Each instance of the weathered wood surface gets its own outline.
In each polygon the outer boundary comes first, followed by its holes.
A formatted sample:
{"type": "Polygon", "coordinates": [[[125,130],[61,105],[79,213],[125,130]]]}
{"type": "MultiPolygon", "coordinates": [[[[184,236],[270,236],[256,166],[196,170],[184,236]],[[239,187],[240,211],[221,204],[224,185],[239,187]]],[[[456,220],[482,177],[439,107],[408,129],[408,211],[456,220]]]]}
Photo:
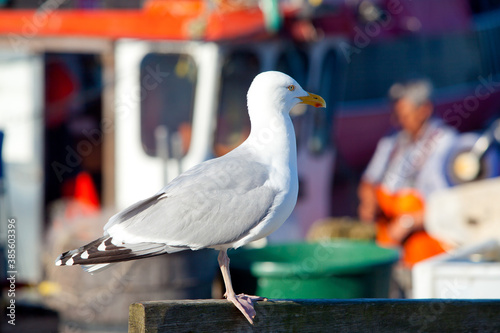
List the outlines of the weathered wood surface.
{"type": "Polygon", "coordinates": [[[162,301],[135,303],[130,306],[129,333],[176,332],[500,332],[500,300],[445,300],[441,299],[423,300],[361,299],[357,300],[271,300],[264,302],[257,302],[255,308],[257,313],[253,326],[249,324],[240,312],[230,303],[225,300],[194,300],[162,301]]]}

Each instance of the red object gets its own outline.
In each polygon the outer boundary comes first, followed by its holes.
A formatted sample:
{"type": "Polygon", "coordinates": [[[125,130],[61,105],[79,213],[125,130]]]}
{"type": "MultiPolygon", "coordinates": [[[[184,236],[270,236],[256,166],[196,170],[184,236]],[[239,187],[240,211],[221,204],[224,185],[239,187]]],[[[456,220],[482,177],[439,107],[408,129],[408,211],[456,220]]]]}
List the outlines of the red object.
{"type": "Polygon", "coordinates": [[[66,122],[71,104],[78,89],[80,89],[79,84],[65,64],[62,62],[54,62],[48,64],[46,68],[46,86],[52,88],[45,90],[45,95],[47,108],[46,113],[46,124],[48,128],[55,128],[66,122]]]}
{"type": "MultiPolygon", "coordinates": [[[[382,246],[392,247],[401,245],[391,238],[388,229],[390,224],[398,217],[404,214],[414,213],[424,209],[424,201],[417,191],[409,189],[392,194],[385,191],[379,188],[377,191],[377,201],[386,217],[377,221],[377,242],[382,246]]],[[[445,252],[445,247],[440,242],[428,235],[424,230],[413,232],[403,243],[402,261],[406,266],[411,267],[418,262],[439,254],[445,252]]]]}
{"type": "Polygon", "coordinates": [[[197,39],[208,40],[222,40],[265,33],[265,25],[263,13],[258,7],[248,8],[236,8],[229,10],[218,8],[214,10],[208,7],[208,2],[199,0],[185,1],[153,1],[147,4],[145,9],[141,10],[42,10],[0,10],[0,34],[9,34],[13,44],[21,43],[23,39],[27,39],[37,36],[51,36],[94,37],[114,39],[120,38],[162,39],[175,40],[197,39]]]}
{"type": "Polygon", "coordinates": [[[96,188],[92,179],[89,173],[85,172],[81,172],[76,176],[74,199],[88,206],[98,209],[100,208],[99,199],[96,188]]]}
{"type": "Polygon", "coordinates": [[[68,181],[63,185],[63,197],[69,201],[64,212],[65,217],[69,219],[82,216],[90,216],[100,212],[100,206],[98,193],[90,174],[84,171],[78,174],[75,178],[68,181]]]}

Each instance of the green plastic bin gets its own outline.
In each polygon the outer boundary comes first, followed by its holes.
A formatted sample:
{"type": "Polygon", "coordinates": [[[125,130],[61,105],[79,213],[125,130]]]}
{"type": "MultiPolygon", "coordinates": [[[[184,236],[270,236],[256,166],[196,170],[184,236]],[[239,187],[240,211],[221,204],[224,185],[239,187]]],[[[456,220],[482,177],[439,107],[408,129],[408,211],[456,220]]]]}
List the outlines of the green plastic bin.
{"type": "Polygon", "coordinates": [[[319,298],[383,298],[388,297],[390,278],[392,265],[400,258],[397,250],[378,247],[374,242],[340,240],[317,243],[292,243],[281,245],[274,245],[258,249],[240,249],[230,252],[233,280],[237,280],[235,284],[235,290],[247,293],[255,291],[257,295],[270,298],[293,298],[297,299],[306,298],[310,299],[319,298]],[[252,288],[252,277],[256,288],[252,288]]]}

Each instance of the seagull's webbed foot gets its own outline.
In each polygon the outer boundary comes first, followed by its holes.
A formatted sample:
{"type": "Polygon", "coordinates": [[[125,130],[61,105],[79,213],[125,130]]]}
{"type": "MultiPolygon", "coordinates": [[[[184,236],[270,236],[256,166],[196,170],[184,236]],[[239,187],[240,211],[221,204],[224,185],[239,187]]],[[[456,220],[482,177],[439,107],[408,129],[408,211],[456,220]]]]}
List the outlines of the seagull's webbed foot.
{"type": "Polygon", "coordinates": [[[240,311],[251,324],[253,324],[253,319],[256,314],[253,303],[255,301],[266,301],[267,299],[262,297],[243,294],[233,295],[235,294],[229,295],[226,294],[227,300],[231,301],[240,311]]]}
{"type": "Polygon", "coordinates": [[[219,253],[218,260],[226,289],[224,296],[236,306],[249,322],[253,325],[253,319],[256,314],[253,304],[254,301],[267,300],[267,299],[258,296],[254,296],[242,294],[235,295],[231,281],[229,267],[229,259],[226,250],[221,250],[219,253]]]}

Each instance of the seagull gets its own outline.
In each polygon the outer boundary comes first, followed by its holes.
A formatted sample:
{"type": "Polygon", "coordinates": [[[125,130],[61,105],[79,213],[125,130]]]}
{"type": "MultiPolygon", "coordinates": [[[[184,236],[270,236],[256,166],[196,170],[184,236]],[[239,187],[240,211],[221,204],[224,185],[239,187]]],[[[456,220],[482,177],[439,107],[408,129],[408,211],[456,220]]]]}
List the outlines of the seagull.
{"type": "Polygon", "coordinates": [[[105,226],[103,236],[77,249],[65,252],[56,259],[55,266],[82,265],[87,272],[96,272],[114,263],[181,251],[211,248],[219,251],[218,260],[226,290],[225,297],[235,305],[252,325],[256,313],[252,302],[265,299],[244,294],[236,295],[232,286],[229,268],[228,249],[241,247],[251,242],[265,237],[276,230],[290,215],[296,203],[298,190],[297,158],[295,132],[290,116],[291,109],[298,104],[307,104],[316,107],[326,107],[326,103],[322,97],[305,91],[292,77],[280,72],[271,71],[258,74],[250,85],[247,96],[247,104],[251,125],[249,137],[239,146],[223,156],[203,162],[181,174],[154,195],[131,206],[111,217],[105,226]]]}

